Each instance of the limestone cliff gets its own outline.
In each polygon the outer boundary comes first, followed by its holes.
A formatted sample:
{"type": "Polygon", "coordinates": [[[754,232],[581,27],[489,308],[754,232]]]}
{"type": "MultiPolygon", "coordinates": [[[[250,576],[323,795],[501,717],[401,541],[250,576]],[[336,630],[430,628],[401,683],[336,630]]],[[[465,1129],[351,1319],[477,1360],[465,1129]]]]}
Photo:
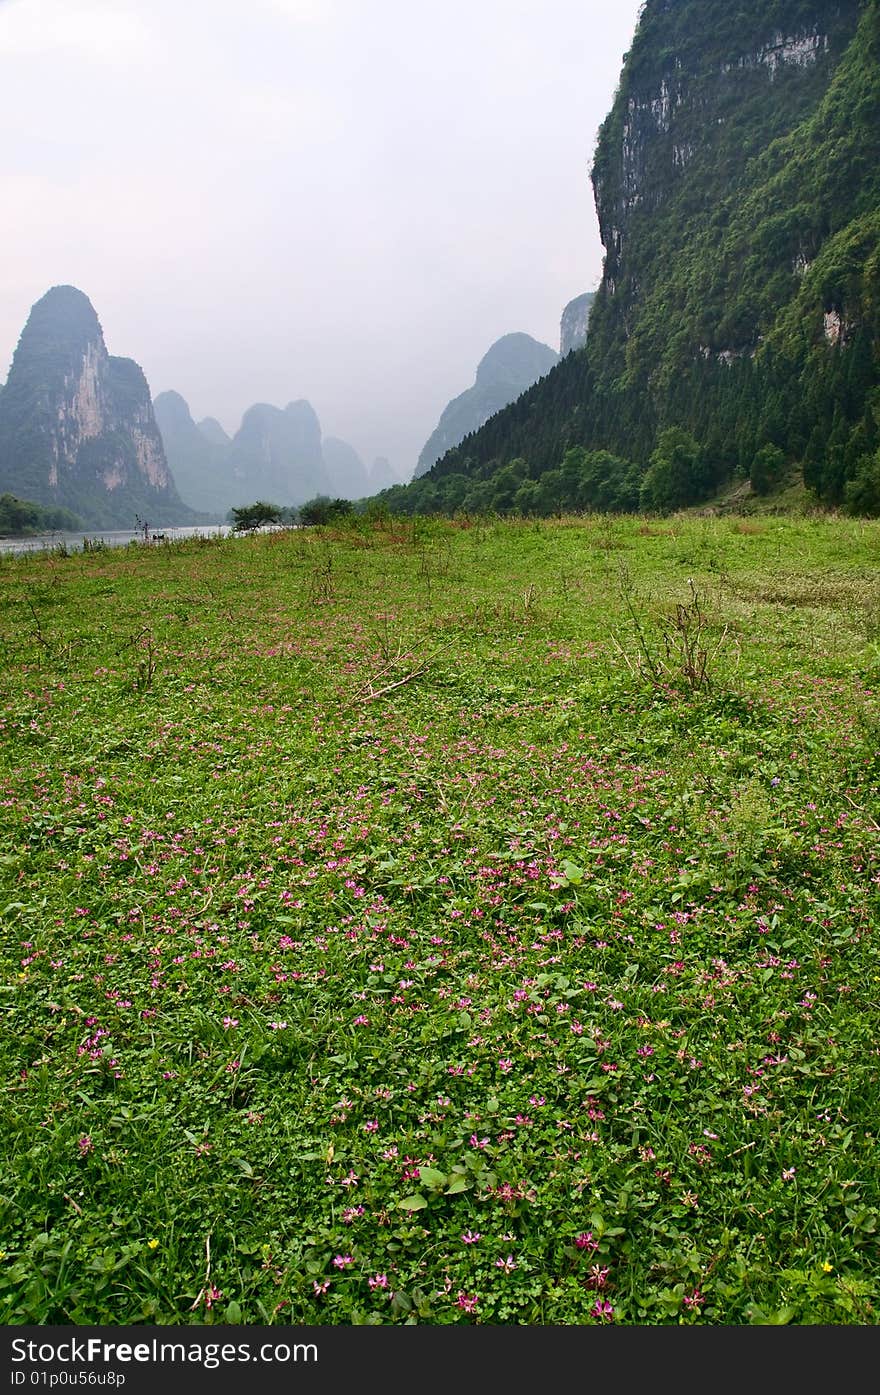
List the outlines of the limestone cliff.
{"type": "Polygon", "coordinates": [[[580,295],[569,302],[563,310],[560,323],[560,357],[564,357],[569,353],[583,347],[587,340],[590,314],[595,297],[595,291],[580,295]]]}
{"type": "Polygon", "coordinates": [[[69,508],[89,526],[134,527],[137,516],[155,524],[185,523],[193,517],[177,493],[154,417],[148,385],[141,369],[130,359],[109,356],[98,319],[86,295],[71,286],[55,286],[34,305],[20,339],[0,402],[0,492],[8,491],[44,506],[69,508]]]}

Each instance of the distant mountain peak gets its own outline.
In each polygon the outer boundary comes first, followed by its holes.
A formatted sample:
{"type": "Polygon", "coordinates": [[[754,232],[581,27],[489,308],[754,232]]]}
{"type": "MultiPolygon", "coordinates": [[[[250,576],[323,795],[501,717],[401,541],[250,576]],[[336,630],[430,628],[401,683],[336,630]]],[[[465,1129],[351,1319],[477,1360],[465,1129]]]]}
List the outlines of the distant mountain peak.
{"type": "Polygon", "coordinates": [[[333,496],[352,500],[366,497],[373,492],[369,475],[363,460],[350,444],[336,437],[328,436],[323,439],[322,448],[323,456],[333,496]]]}
{"type": "Polygon", "coordinates": [[[205,417],[196,424],[199,431],[210,441],[216,445],[231,445],[231,438],[220,423],[214,417],[205,417]]]}
{"type": "Polygon", "coordinates": [[[420,454],[414,478],[426,473],[447,451],[460,443],[468,434],[479,429],[490,417],[517,398],[556,364],[559,357],[553,349],[524,333],[514,332],[503,336],[494,343],[479,362],[473,386],[451,401],[444,410],[437,426],[420,454]]]}
{"type": "Polygon", "coordinates": [[[558,360],[558,356],[553,349],[522,332],[514,332],[503,336],[493,343],[478,365],[475,377],[475,386],[508,384],[519,392],[545,374],[558,360]]]}
{"type": "Polygon", "coordinates": [[[170,421],[172,418],[181,423],[192,423],[192,418],[188,404],[181,394],[172,390],[166,390],[156,396],[153,406],[158,419],[161,413],[162,419],[170,421]]]}
{"type": "Polygon", "coordinates": [[[264,499],[284,507],[300,505],[321,494],[356,500],[377,491],[375,485],[358,453],[347,443],[331,436],[322,441],[321,423],[311,403],[302,398],[289,401],[284,408],[260,401],[246,409],[235,437],[231,439],[217,420],[208,416],[196,425],[181,394],[165,391],[156,398],[155,409],[169,459],[183,497],[195,509],[225,516],[230,509],[264,499]]]}

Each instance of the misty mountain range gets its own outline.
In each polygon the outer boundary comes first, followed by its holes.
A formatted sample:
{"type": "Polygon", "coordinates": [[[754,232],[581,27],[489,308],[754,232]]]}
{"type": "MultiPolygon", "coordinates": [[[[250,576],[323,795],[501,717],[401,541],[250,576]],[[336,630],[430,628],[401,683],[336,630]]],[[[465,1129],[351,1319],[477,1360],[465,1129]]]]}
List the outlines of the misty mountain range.
{"type": "Polygon", "coordinates": [[[196,423],[183,396],[170,390],[156,396],[153,407],[169,466],[183,500],[193,508],[223,517],[232,509],[262,498],[283,506],[297,506],[319,495],[357,500],[401,482],[384,457],[377,457],[369,468],[352,446],[338,438],[322,436],[319,418],[306,400],[289,402],[284,409],[260,402],[245,411],[238,431],[231,439],[213,417],[196,423]]]}
{"type": "MultiPolygon", "coordinates": [[[[195,422],[185,399],[175,391],[163,391],[152,402],[146,380],[136,362],[108,355],[98,317],[86,295],[72,286],[55,286],[33,306],[17,347],[6,386],[0,392],[0,490],[45,508],[69,510],[87,526],[131,528],[138,517],[159,525],[226,519],[230,510],[263,499],[281,506],[298,506],[320,495],[357,501],[402,483],[386,458],[379,456],[368,467],[349,442],[324,434],[312,405],[300,398],[282,408],[262,402],[248,408],[232,438],[214,417],[195,422]]],[[[553,349],[519,332],[499,338],[480,361],[473,386],[448,404],[419,457],[416,477],[550,370],[560,357],[553,349]]],[[[564,354],[584,342],[590,297],[581,297],[567,306],[562,318],[560,346],[564,354]]]]}

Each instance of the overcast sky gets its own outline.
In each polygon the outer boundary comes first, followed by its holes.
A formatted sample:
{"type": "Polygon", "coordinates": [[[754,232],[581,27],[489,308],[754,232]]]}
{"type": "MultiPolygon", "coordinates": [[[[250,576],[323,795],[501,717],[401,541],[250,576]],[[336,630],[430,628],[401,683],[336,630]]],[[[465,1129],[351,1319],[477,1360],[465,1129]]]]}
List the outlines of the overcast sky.
{"type": "Polygon", "coordinates": [[[567,300],[598,285],[603,261],[588,175],[597,130],[609,107],[636,23],[637,0],[264,0],[0,0],[0,198],[4,212],[0,280],[0,381],[32,304],[53,284],[72,283],[90,296],[111,352],[138,360],[155,394],[173,387],[187,398],[196,419],[213,414],[232,433],[250,404],[308,398],[326,434],[346,438],[368,460],[383,453],[406,478],[447,401],[470,385],[478,359],[501,334],[522,330],[558,349],[559,317],[567,300]]]}

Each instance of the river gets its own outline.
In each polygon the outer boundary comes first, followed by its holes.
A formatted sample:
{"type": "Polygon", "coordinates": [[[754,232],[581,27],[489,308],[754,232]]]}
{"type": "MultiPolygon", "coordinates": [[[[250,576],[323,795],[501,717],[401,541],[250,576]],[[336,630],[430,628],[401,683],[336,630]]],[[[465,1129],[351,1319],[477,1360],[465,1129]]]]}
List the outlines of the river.
{"type": "Polygon", "coordinates": [[[121,547],[133,542],[147,541],[155,545],[195,537],[218,538],[228,536],[232,530],[228,524],[206,526],[172,527],[149,529],[149,537],[145,539],[144,530],[84,531],[69,532],[60,531],[18,538],[0,537],[0,553],[12,554],[55,550],[63,546],[69,551],[83,550],[86,543],[99,543],[107,547],[121,547]]]}

